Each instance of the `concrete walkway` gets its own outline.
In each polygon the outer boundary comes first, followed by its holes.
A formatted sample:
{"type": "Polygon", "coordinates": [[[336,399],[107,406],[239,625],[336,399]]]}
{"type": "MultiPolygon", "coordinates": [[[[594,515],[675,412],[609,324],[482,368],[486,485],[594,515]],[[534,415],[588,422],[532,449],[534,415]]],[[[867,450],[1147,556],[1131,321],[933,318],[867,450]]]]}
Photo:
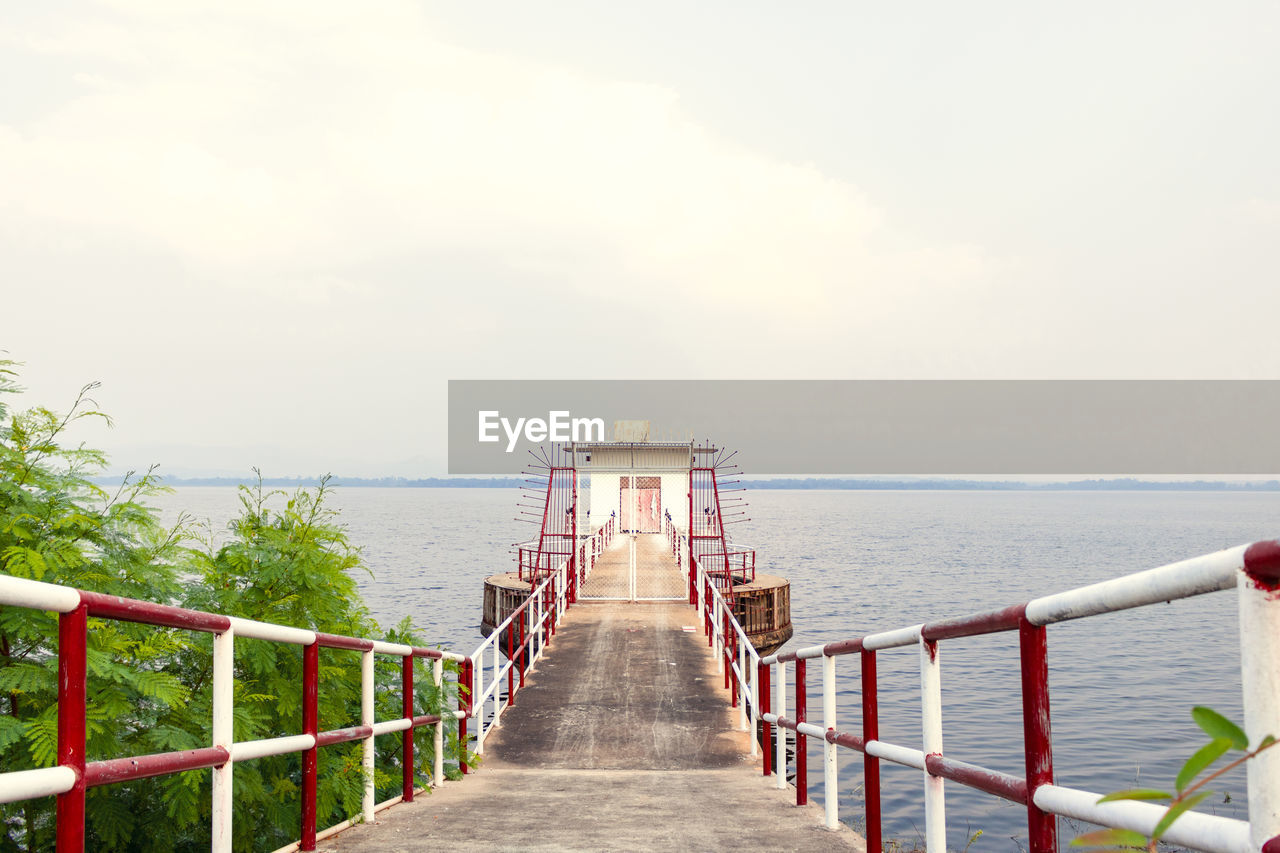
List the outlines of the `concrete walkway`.
{"type": "Polygon", "coordinates": [[[452,851],[651,850],[698,851],[737,849],[827,851],[866,850],[861,838],[848,829],[824,831],[819,808],[794,806],[794,790],[778,791],[749,756],[747,734],[733,730],[737,721],[701,631],[685,632],[683,626],[696,626],[695,610],[684,604],[581,603],[570,609],[533,675],[488,741],[482,766],[464,779],[383,812],[374,826],[358,826],[321,843],[320,849],[337,853],[414,853],[447,849],[452,851]]]}

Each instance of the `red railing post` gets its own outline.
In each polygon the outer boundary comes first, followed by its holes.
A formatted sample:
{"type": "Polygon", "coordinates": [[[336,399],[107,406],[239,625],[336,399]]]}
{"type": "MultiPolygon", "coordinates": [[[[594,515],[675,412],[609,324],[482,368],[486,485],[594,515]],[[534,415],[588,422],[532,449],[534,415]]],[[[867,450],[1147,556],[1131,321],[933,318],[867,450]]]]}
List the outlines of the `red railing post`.
{"type": "Polygon", "coordinates": [[[519,632],[520,662],[516,665],[519,670],[519,686],[522,690],[525,685],[525,670],[530,656],[526,647],[526,632],[525,625],[532,611],[526,603],[511,628],[514,630],[515,624],[519,624],[519,632]]]}
{"type": "Polygon", "coordinates": [[[713,600],[710,594],[711,587],[709,577],[706,581],[703,600],[704,606],[706,631],[708,639],[708,646],[713,648],[715,630],[713,616],[713,600]]]}
{"type": "MultiPolygon", "coordinates": [[[[882,846],[881,836],[880,759],[866,751],[864,746],[864,786],[866,842],[868,853],[880,853],[882,846]]],[[[878,738],[877,665],[875,651],[861,650],[862,711],[864,743],[878,738]]]]}
{"type": "Polygon", "coordinates": [[[1056,816],[1044,812],[1034,804],[1034,793],[1039,786],[1053,783],[1046,631],[1043,626],[1034,626],[1024,617],[1020,620],[1019,629],[1025,760],[1026,769],[1029,846],[1030,853],[1054,853],[1057,849],[1056,816]]]}
{"type": "MultiPolygon", "coordinates": [[[[300,851],[315,851],[317,842],[318,745],[314,745],[302,755],[301,832],[300,851]]],[[[303,733],[317,736],[319,731],[318,720],[318,669],[319,641],[303,647],[303,733]]]]}
{"type": "MultiPolygon", "coordinates": [[[[403,732],[402,797],[404,802],[412,802],[414,797],[415,763],[414,727],[412,725],[403,732]]],[[[414,659],[412,655],[407,655],[402,658],[402,716],[411,720],[414,716],[414,659]]]]}
{"type": "Polygon", "coordinates": [[[722,631],[722,645],[721,652],[724,659],[724,689],[730,689],[732,681],[731,667],[732,659],[731,645],[732,641],[729,633],[728,612],[722,614],[720,630],[722,631]]]}
{"type": "MultiPolygon", "coordinates": [[[[761,715],[771,713],[771,667],[761,662],[758,666],[759,701],[761,715]]],[[[772,774],[773,748],[772,743],[772,726],[768,721],[762,721],[763,739],[763,775],[767,777],[772,774]]]]}
{"type": "MultiPolygon", "coordinates": [[[[795,738],[796,788],[796,799],[797,805],[807,804],[807,738],[797,730],[795,738]]],[[[795,687],[796,719],[797,723],[806,722],[806,660],[797,657],[795,669],[795,687]]]]}
{"type": "Polygon", "coordinates": [[[549,629],[548,637],[554,637],[556,632],[556,622],[557,624],[555,609],[557,606],[557,594],[555,577],[554,574],[550,576],[547,589],[548,601],[547,609],[549,629]]]}
{"type": "Polygon", "coordinates": [[[60,853],[83,853],[85,845],[85,790],[87,695],[87,630],[88,608],[84,603],[59,617],[58,678],[58,733],[57,754],[58,764],[72,769],[76,777],[73,788],[57,797],[56,819],[57,849],[60,853]]]}
{"type": "Polygon", "coordinates": [[[508,704],[513,706],[515,699],[515,671],[518,667],[515,660],[515,619],[512,623],[506,630],[508,667],[507,666],[508,685],[508,704]]]}
{"type": "Polygon", "coordinates": [[[689,604],[697,606],[696,568],[693,547],[694,537],[693,488],[694,473],[690,469],[689,481],[687,530],[689,593],[689,604]]]}
{"type": "Polygon", "coordinates": [[[469,657],[461,662],[458,675],[458,708],[465,715],[458,721],[459,739],[461,750],[460,761],[460,771],[464,774],[469,773],[469,767],[466,760],[467,750],[467,731],[474,688],[472,670],[472,661],[469,657]]]}

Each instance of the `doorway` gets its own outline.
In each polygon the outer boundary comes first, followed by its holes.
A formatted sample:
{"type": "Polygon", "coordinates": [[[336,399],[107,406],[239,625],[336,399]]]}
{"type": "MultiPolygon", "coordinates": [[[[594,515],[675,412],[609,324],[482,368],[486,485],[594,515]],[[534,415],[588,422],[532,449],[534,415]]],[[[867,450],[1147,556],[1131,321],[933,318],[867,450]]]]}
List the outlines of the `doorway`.
{"type": "Polygon", "coordinates": [[[661,478],[657,476],[639,476],[625,475],[621,478],[620,491],[620,511],[621,528],[623,532],[638,533],[662,533],[661,478]]]}

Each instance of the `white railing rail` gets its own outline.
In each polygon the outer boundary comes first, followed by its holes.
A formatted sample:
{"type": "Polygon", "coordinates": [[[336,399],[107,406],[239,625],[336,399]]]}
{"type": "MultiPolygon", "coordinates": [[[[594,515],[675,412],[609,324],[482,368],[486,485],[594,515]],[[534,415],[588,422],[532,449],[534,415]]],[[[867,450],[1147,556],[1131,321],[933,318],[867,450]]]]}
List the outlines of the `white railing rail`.
{"type": "Polygon", "coordinates": [[[238,762],[295,752],[303,753],[301,839],[281,850],[314,849],[317,841],[349,825],[350,821],[322,832],[316,831],[317,749],[327,745],[362,740],[364,780],[362,819],[372,821],[377,810],[414,797],[413,729],[424,726],[434,727],[433,787],[444,782],[444,720],[463,718],[460,711],[418,716],[413,709],[413,659],[432,659],[432,680],[443,699],[443,661],[463,662],[466,658],[457,654],[364,638],[348,637],[108,595],[0,574],[0,605],[58,612],[58,767],[0,773],[0,803],[57,795],[56,837],[60,852],[85,849],[85,794],[88,788],[196,769],[212,768],[212,851],[230,853],[232,844],[233,766],[238,762]],[[88,621],[91,617],[203,632],[213,634],[211,744],[206,748],[87,762],[85,756],[87,701],[87,655],[88,621]],[[234,697],[234,653],[236,637],[296,645],[303,649],[303,733],[237,743],[233,737],[234,697]],[[318,730],[319,648],[361,652],[361,719],[357,726],[322,732],[318,730]],[[402,795],[380,804],[374,801],[375,736],[402,732],[404,754],[402,795]],[[375,654],[401,657],[402,717],[389,720],[375,720],[375,654]]]}
{"type": "MultiPolygon", "coordinates": [[[[747,633],[733,613],[732,608],[697,558],[693,558],[694,576],[694,601],[717,663],[717,672],[725,676],[724,687],[731,691],[731,706],[738,710],[738,730],[750,732],[750,756],[758,756],[758,745],[755,736],[760,714],[758,673],[760,658],[747,633]]],[[[669,534],[673,539],[673,551],[681,557],[689,553],[685,534],[672,527],[669,534]]]]}
{"type": "MultiPolygon", "coordinates": [[[[1098,804],[1100,794],[1054,785],[1050,733],[1046,625],[1231,589],[1237,590],[1245,732],[1254,748],[1267,736],[1280,734],[1280,542],[1266,540],[1031,600],[1026,603],[957,618],[942,619],[764,657],[760,662],[759,680],[775,686],[774,707],[762,714],[767,742],[771,725],[796,733],[797,800],[804,803],[807,790],[806,737],[823,739],[825,818],[828,829],[838,826],[837,748],[851,748],[863,754],[868,849],[880,848],[880,759],[923,771],[927,853],[946,853],[945,779],[1027,806],[1030,853],[1049,853],[1058,849],[1056,816],[1060,815],[1105,826],[1150,833],[1166,810],[1160,805],[1130,800],[1098,804]],[[943,753],[940,640],[1018,631],[1022,687],[1025,778],[969,764],[943,753]],[[919,748],[879,740],[876,671],[876,652],[896,648],[916,648],[921,668],[922,736],[919,748]],[[835,660],[842,655],[861,655],[862,732],[837,730],[835,660]],[[822,725],[806,722],[805,661],[822,659],[822,725]],[[787,716],[787,663],[795,663],[794,716],[787,716]]],[[[1248,821],[1192,812],[1183,813],[1162,836],[1163,841],[1213,853],[1280,850],[1280,751],[1277,747],[1247,761],[1248,821]]],[[[777,737],[776,787],[785,787],[784,737],[777,737]]]]}
{"type": "Polygon", "coordinates": [[[564,560],[554,573],[532,590],[526,600],[502,621],[469,657],[473,674],[471,705],[471,714],[476,720],[476,754],[483,754],[485,740],[494,728],[500,725],[501,715],[513,700],[517,687],[522,686],[525,673],[542,655],[548,640],[553,636],[569,603],[569,560],[564,560]],[[503,664],[504,643],[508,660],[503,664]],[[504,679],[507,689],[503,691],[504,679]]]}

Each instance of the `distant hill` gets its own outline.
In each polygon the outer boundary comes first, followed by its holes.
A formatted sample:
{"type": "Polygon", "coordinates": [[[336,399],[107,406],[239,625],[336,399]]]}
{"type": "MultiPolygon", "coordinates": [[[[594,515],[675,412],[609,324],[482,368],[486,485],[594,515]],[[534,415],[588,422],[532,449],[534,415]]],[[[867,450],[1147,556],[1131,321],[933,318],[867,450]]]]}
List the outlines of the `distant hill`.
{"type": "MultiPolygon", "coordinates": [[[[832,490],[859,490],[882,491],[908,490],[1053,491],[1207,491],[1262,492],[1280,491],[1280,480],[1271,480],[1254,482],[1193,480],[1170,482],[1148,481],[1134,478],[1094,479],[1041,483],[1031,483],[1017,480],[993,481],[941,478],[896,480],[852,478],[810,478],[741,479],[739,484],[751,489],[832,490]]],[[[526,479],[516,477],[469,478],[457,477],[407,478],[394,477],[370,478],[334,476],[330,485],[350,487],[411,488],[516,488],[526,484],[526,479]]],[[[234,486],[257,482],[251,477],[165,478],[164,483],[173,486],[234,486]]],[[[265,478],[262,484],[272,487],[291,487],[314,486],[320,481],[318,477],[296,477],[292,478],[265,478]]],[[[101,485],[119,484],[120,477],[101,477],[94,480],[101,485]]]]}

